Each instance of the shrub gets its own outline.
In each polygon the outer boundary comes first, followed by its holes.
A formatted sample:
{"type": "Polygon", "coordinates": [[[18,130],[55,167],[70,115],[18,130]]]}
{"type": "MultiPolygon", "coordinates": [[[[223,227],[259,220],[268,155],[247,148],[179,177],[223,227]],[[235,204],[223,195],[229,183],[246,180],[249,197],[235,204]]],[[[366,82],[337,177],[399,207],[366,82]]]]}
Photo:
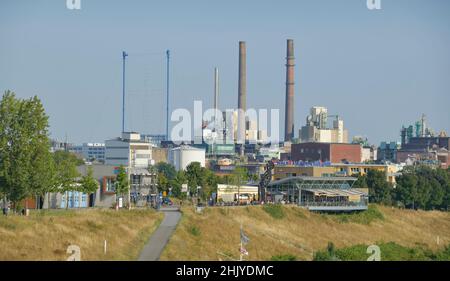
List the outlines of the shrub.
{"type": "Polygon", "coordinates": [[[200,236],[200,232],[199,228],[194,225],[192,227],[191,225],[188,229],[189,233],[193,235],[194,236],[200,236]]]}
{"type": "Polygon", "coordinates": [[[276,255],[271,257],[271,261],[297,261],[297,257],[293,255],[289,254],[284,254],[280,255],[276,255]]]}
{"type": "MultiPolygon", "coordinates": [[[[429,249],[417,246],[413,248],[406,247],[395,243],[396,242],[390,242],[386,243],[376,243],[380,247],[381,261],[413,261],[450,260],[450,245],[441,251],[433,252],[429,249]]],[[[366,253],[369,245],[360,244],[335,250],[335,255],[337,260],[352,261],[366,261],[371,254],[366,253]]],[[[329,248],[326,250],[318,251],[314,256],[314,261],[328,261],[333,260],[329,248]]]]}
{"type": "Polygon", "coordinates": [[[339,223],[350,223],[352,222],[355,223],[363,224],[367,225],[374,221],[379,220],[384,220],[384,217],[381,211],[379,211],[375,205],[369,205],[369,206],[368,210],[360,212],[355,213],[343,214],[339,214],[335,215],[339,223]]]}
{"type": "Polygon", "coordinates": [[[282,219],[284,216],[284,214],[282,206],[278,204],[274,205],[264,205],[262,209],[275,219],[282,219]]]}

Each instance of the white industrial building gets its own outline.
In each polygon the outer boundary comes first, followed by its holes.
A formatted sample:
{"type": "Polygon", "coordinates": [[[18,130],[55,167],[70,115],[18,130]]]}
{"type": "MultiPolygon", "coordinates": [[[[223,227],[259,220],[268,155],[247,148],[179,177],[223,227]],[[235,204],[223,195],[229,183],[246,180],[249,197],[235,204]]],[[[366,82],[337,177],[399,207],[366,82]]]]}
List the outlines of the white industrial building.
{"type": "Polygon", "coordinates": [[[177,171],[181,170],[185,170],[188,165],[193,162],[200,162],[201,167],[205,167],[205,150],[186,145],[182,145],[182,146],[174,148],[169,150],[168,159],[169,163],[173,165],[177,171]]]}
{"type": "Polygon", "coordinates": [[[344,128],[344,123],[342,119],[337,115],[328,115],[328,110],[324,107],[315,106],[310,109],[310,115],[307,116],[306,125],[299,130],[299,134],[301,142],[312,142],[335,143],[348,143],[348,130],[344,128]],[[328,117],[335,117],[332,124],[332,128],[328,127],[328,117]]]}
{"type": "Polygon", "coordinates": [[[105,142],[105,164],[110,165],[114,165],[118,166],[122,165],[126,167],[133,168],[146,168],[150,165],[154,164],[152,158],[152,148],[153,146],[150,142],[141,140],[140,134],[135,132],[123,132],[121,138],[112,139],[105,142]]]}

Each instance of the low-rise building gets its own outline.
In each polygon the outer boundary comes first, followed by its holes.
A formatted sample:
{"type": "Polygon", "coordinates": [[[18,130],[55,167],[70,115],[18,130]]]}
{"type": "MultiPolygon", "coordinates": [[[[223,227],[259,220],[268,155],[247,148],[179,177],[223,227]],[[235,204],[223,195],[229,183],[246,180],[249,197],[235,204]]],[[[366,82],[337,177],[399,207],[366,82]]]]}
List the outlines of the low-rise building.
{"type": "Polygon", "coordinates": [[[286,165],[277,163],[274,168],[272,175],[272,180],[278,180],[289,177],[305,176],[312,177],[332,177],[341,176],[343,177],[361,175],[366,175],[371,170],[386,172],[386,181],[395,185],[395,177],[398,176],[402,168],[402,165],[392,164],[375,164],[353,163],[349,164],[341,163],[330,163],[323,165],[314,165],[310,163],[306,163],[290,164],[286,165]]]}
{"type": "MultiPolygon", "coordinates": [[[[93,173],[93,178],[98,181],[99,187],[93,194],[87,194],[77,191],[77,184],[74,185],[73,191],[47,193],[43,199],[43,208],[48,208],[52,209],[65,208],[74,208],[100,207],[109,208],[114,206],[118,199],[115,188],[117,175],[119,171],[119,166],[113,165],[91,164],[93,165],[83,165],[76,167],[81,176],[86,176],[89,168],[91,168],[93,173]]],[[[151,196],[156,196],[157,190],[156,173],[150,173],[146,168],[127,168],[127,173],[129,177],[131,201],[137,205],[144,205],[151,196]]],[[[123,202],[128,202],[128,193],[123,195],[123,202]]]]}
{"type": "Polygon", "coordinates": [[[251,201],[259,201],[258,194],[258,185],[243,185],[239,187],[234,185],[224,184],[218,184],[217,189],[217,202],[220,203],[222,202],[227,203],[234,203],[238,201],[238,195],[239,193],[240,203],[251,203],[251,201]]]}
{"type": "Polygon", "coordinates": [[[86,160],[89,161],[95,161],[104,162],[105,160],[105,144],[103,143],[84,143],[81,145],[76,145],[69,148],[69,151],[80,155],[86,160]]]}

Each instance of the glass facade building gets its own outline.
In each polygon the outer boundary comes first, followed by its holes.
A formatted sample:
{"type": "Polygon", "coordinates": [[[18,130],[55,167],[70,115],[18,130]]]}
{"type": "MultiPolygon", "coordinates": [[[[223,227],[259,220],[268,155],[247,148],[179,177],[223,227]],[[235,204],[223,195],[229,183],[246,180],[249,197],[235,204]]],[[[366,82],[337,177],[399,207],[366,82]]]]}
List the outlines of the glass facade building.
{"type": "Polygon", "coordinates": [[[266,202],[296,204],[300,206],[308,208],[309,210],[324,211],[347,211],[366,210],[368,206],[368,193],[366,190],[351,188],[357,178],[349,177],[290,177],[271,182],[263,192],[263,196],[266,202]]]}

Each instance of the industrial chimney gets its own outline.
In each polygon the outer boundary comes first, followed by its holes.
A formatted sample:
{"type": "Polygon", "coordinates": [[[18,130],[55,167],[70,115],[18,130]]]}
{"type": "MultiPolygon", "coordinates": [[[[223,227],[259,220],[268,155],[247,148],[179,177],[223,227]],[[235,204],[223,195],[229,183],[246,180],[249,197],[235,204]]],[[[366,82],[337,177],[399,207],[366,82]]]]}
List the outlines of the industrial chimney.
{"type": "Polygon", "coordinates": [[[287,42],[286,70],[286,89],[285,112],[285,141],[292,141],[294,134],[294,65],[295,67],[294,60],[294,45],[292,39],[288,39],[287,42]]]}
{"type": "Polygon", "coordinates": [[[241,151],[241,156],[243,153],[243,144],[245,144],[245,122],[246,100],[246,43],[240,40],[239,45],[239,68],[238,91],[238,115],[237,138],[237,142],[242,144],[241,151]]]}

